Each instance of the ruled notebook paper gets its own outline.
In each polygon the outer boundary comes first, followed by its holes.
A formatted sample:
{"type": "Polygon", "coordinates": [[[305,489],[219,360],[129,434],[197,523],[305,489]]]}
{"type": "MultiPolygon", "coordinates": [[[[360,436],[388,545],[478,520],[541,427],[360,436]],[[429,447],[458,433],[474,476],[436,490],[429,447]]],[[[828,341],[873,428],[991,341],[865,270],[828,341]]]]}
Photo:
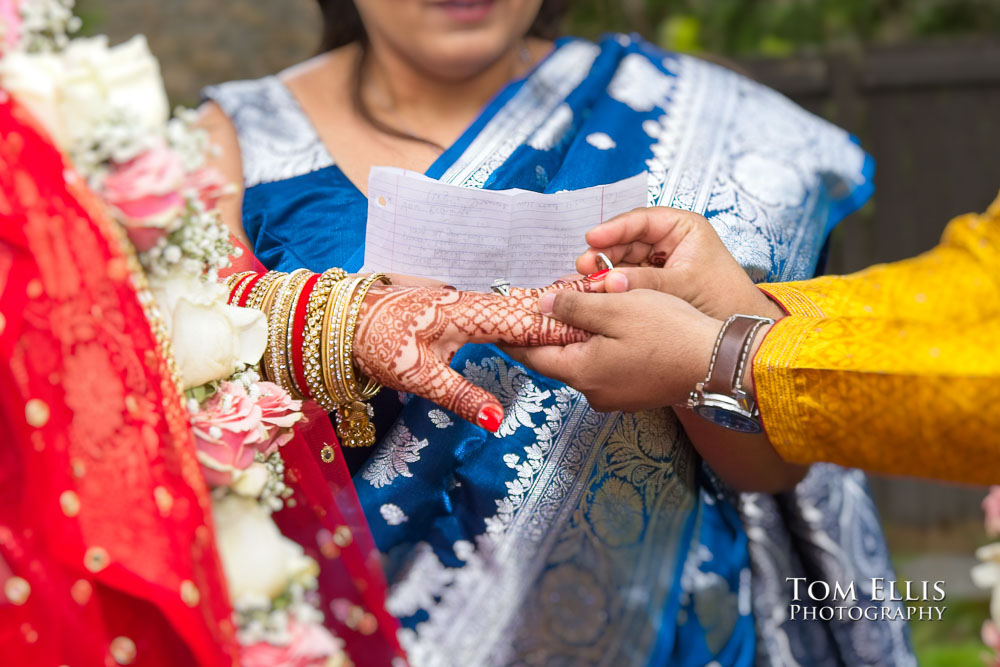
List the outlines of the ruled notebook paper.
{"type": "Polygon", "coordinates": [[[583,236],[590,228],[623,212],[646,205],[646,175],[642,173],[616,183],[556,194],[543,194],[522,190],[491,191],[444,184],[415,172],[389,167],[373,167],[370,173],[364,269],[435,278],[463,290],[487,291],[496,278],[507,278],[513,286],[542,287],[562,276],[575,272],[575,258],[588,247],[583,236]]]}

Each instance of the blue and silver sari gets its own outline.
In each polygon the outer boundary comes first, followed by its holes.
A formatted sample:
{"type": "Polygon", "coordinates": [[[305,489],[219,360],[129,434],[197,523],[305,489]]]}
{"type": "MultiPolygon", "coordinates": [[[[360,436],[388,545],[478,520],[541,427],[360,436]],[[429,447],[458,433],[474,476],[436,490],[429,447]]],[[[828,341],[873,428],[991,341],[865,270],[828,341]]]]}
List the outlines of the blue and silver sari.
{"type": "MultiPolygon", "coordinates": [[[[905,626],[897,623],[789,623],[787,576],[860,581],[892,576],[881,528],[862,474],[818,465],[792,494],[735,496],[703,465],[671,411],[597,414],[578,392],[524,368],[492,346],[468,345],[457,354],[452,367],[501,398],[507,417],[495,436],[418,397],[382,400],[379,443],[355,474],[356,487],[378,546],[385,555],[391,588],[389,609],[403,621],[403,642],[414,665],[630,665],[911,664],[905,626]]],[[[648,174],[648,204],[695,210],[706,215],[736,258],[755,279],[786,280],[810,276],[832,226],[867,200],[871,192],[872,161],[851,137],[776,93],[722,67],[657,49],[638,38],[616,35],[597,43],[565,38],[528,76],[506,86],[426,174],[466,187],[554,192],[610,183],[643,171],[648,174]]],[[[255,254],[270,269],[362,267],[367,201],[339,169],[288,90],[276,77],[211,87],[205,93],[231,117],[239,135],[245,181],[243,220],[255,254]]]]}

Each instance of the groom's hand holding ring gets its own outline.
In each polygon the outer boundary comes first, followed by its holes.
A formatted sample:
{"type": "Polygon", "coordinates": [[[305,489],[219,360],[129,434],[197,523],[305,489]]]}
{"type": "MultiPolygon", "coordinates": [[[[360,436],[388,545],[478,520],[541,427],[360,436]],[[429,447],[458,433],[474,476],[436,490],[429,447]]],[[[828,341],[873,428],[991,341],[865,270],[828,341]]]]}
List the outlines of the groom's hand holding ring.
{"type": "Polygon", "coordinates": [[[600,266],[599,254],[606,254],[616,266],[606,277],[604,290],[611,293],[640,289],[649,289],[677,296],[712,317],[723,320],[736,313],[764,316],[776,319],[783,315],[781,309],[757,288],[729,252],[710,224],[703,216],[686,211],[661,207],[636,209],[616,217],[590,230],[585,236],[590,248],[577,259],[577,269],[582,273],[588,273],[600,266]]]}

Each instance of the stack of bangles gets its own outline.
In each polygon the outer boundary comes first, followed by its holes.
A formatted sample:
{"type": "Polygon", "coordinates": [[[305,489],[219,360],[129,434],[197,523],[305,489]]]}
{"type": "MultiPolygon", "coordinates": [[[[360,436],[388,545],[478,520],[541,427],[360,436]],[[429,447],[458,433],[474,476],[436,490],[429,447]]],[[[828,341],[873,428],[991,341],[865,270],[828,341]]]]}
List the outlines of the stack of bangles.
{"type": "MultiPolygon", "coordinates": [[[[244,272],[231,275],[226,280],[231,305],[253,308],[265,313],[268,326],[268,344],[261,363],[261,376],[285,389],[296,399],[313,399],[324,409],[335,414],[338,434],[344,447],[360,447],[375,444],[375,430],[370,421],[368,401],[381,389],[381,385],[359,372],[353,362],[353,343],[359,311],[369,289],[376,282],[390,284],[388,277],[381,273],[350,278],[342,269],[334,268],[317,275],[303,268],[290,272],[244,272]]],[[[324,450],[324,459],[333,454],[324,450]]]]}

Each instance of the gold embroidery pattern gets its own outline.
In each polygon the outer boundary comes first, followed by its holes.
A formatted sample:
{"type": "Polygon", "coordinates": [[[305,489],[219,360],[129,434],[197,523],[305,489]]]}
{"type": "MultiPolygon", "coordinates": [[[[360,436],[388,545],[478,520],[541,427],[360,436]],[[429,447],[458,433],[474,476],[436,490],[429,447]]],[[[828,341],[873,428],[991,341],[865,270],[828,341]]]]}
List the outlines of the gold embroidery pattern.
{"type": "Polygon", "coordinates": [[[778,283],[758,284],[759,288],[783,306],[789,315],[797,315],[811,317],[822,317],[824,313],[806,294],[790,284],[778,283]]]}
{"type": "Polygon", "coordinates": [[[649,599],[638,605],[622,604],[621,592],[644,586],[637,578],[652,575],[658,568],[652,564],[658,556],[673,564],[680,534],[692,505],[694,465],[693,449],[671,412],[662,410],[632,414],[616,413],[608,420],[612,427],[594,460],[589,482],[571,519],[558,534],[543,573],[534,585],[533,603],[516,639],[517,655],[545,656],[539,663],[599,664],[611,655],[622,661],[627,653],[622,640],[646,647],[655,642],[656,624],[640,621],[657,617],[651,612],[669,591],[669,587],[648,584],[644,589],[649,599]],[[525,632],[526,627],[544,629],[525,632]]]}

